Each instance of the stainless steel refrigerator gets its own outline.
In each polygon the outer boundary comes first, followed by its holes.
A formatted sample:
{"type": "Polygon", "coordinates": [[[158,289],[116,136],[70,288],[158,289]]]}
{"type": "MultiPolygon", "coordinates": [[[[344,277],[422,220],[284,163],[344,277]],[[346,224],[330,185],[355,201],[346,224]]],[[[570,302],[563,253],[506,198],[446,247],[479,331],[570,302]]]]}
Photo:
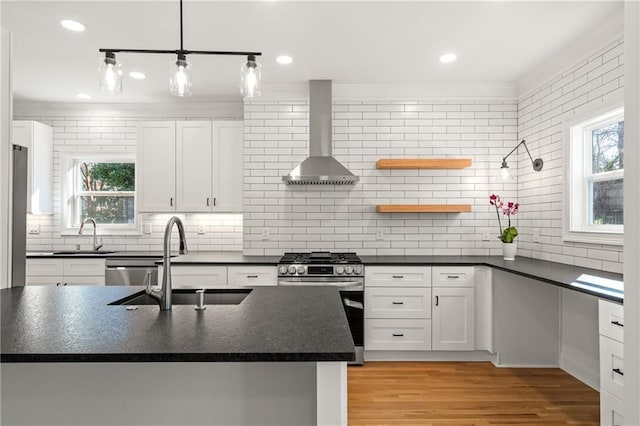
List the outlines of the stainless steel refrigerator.
{"type": "Polygon", "coordinates": [[[11,283],[13,287],[25,286],[26,260],[27,205],[28,187],[28,148],[13,144],[13,179],[12,202],[12,279],[11,283]]]}

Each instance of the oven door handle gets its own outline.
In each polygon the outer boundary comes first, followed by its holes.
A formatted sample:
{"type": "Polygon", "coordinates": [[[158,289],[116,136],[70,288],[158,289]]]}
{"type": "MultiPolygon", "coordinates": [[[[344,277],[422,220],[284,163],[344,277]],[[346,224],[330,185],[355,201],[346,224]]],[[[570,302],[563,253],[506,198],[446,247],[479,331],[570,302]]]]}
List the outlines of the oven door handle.
{"type": "Polygon", "coordinates": [[[364,306],[362,302],[354,301],[347,298],[343,298],[343,304],[348,307],[360,310],[364,310],[364,306]]]}
{"type": "Polygon", "coordinates": [[[333,282],[319,282],[307,281],[303,282],[299,281],[295,281],[279,280],[278,283],[279,286],[307,286],[311,285],[322,286],[328,286],[342,288],[359,287],[363,286],[362,282],[355,281],[333,282]]]}

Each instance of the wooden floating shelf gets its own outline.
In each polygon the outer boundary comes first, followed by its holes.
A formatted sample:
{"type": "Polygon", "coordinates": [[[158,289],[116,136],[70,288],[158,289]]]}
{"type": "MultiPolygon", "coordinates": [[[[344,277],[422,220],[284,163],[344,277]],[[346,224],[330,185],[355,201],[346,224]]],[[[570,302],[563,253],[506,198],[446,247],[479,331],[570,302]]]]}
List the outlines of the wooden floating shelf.
{"type": "Polygon", "coordinates": [[[430,159],[381,159],[377,161],[376,166],[377,169],[461,169],[469,167],[473,164],[471,158],[432,158],[430,159]]]}
{"type": "Polygon", "coordinates": [[[471,205],[465,204],[389,204],[385,205],[376,205],[376,212],[381,213],[456,213],[471,212],[471,205]]]}

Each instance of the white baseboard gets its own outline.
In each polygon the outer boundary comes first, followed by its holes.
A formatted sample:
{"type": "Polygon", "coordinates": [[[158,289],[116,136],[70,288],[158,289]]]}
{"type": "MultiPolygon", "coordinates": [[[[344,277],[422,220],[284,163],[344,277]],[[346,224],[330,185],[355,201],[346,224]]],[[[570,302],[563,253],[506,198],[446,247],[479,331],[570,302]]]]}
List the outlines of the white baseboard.
{"type": "Polygon", "coordinates": [[[440,361],[494,361],[495,355],[487,351],[377,351],[365,350],[364,357],[365,361],[440,361]]]}
{"type": "Polygon", "coordinates": [[[598,392],[600,388],[600,376],[598,370],[593,370],[581,363],[562,354],[560,355],[560,368],[575,378],[586,384],[598,392]]]}

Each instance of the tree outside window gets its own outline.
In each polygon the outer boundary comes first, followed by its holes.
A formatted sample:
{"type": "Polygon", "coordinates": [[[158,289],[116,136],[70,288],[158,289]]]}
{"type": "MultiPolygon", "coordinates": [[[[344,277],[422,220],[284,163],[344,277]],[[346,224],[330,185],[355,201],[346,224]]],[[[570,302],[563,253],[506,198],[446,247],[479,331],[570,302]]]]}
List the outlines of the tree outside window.
{"type": "Polygon", "coordinates": [[[591,175],[588,179],[590,201],[589,224],[596,225],[623,225],[623,185],[624,155],[624,121],[617,120],[587,130],[591,136],[591,175]]]}

